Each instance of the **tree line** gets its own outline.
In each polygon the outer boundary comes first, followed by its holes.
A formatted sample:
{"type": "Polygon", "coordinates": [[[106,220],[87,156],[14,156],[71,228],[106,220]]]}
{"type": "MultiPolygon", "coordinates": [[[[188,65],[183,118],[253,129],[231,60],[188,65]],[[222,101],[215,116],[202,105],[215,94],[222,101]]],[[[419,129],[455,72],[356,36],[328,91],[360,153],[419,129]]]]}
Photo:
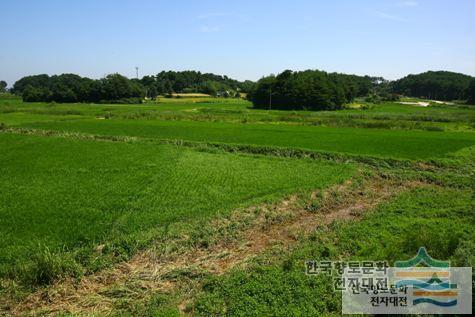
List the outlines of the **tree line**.
{"type": "Polygon", "coordinates": [[[287,109],[329,110],[341,109],[345,103],[351,102],[356,97],[360,97],[367,96],[378,83],[383,80],[382,78],[342,74],[338,73],[327,73],[323,71],[315,70],[310,70],[294,72],[290,70],[286,70],[276,76],[273,75],[264,77],[258,81],[255,87],[249,94],[249,98],[257,108],[287,109]]]}
{"type": "Polygon", "coordinates": [[[50,76],[43,74],[42,75],[26,76],[14,83],[11,93],[21,95],[24,101],[29,102],[34,102],[38,101],[45,102],[52,102],[50,101],[65,103],[87,102],[94,103],[140,103],[145,95],[145,89],[137,82],[118,74],[112,74],[98,80],[95,80],[73,74],[66,74],[50,76]]]}
{"type": "Polygon", "coordinates": [[[457,100],[465,100],[470,99],[470,92],[469,87],[471,82],[473,83],[474,78],[464,74],[445,71],[429,71],[415,75],[409,75],[393,82],[392,85],[393,91],[406,96],[448,101],[457,100]]]}
{"type": "Polygon", "coordinates": [[[295,72],[287,70],[275,76],[271,75],[259,80],[253,90],[249,93],[249,97],[256,108],[288,109],[329,110],[341,109],[345,103],[351,102],[355,97],[364,97],[368,101],[392,101],[398,99],[400,95],[450,101],[455,100],[465,100],[471,104],[475,104],[475,78],[464,74],[445,71],[430,71],[416,75],[410,75],[395,81],[389,81],[379,77],[361,76],[336,73],[328,73],[317,70],[310,70],[295,72]]]}
{"type": "Polygon", "coordinates": [[[179,72],[171,71],[163,71],[154,76],[145,76],[139,82],[145,87],[147,96],[152,97],[159,95],[170,95],[173,93],[202,93],[214,96],[221,96],[230,97],[242,92],[248,93],[254,86],[254,82],[248,80],[243,82],[224,76],[208,73],[203,73],[195,71],[183,71],[179,72]]]}
{"type": "MultiPolygon", "coordinates": [[[[361,76],[327,72],[316,70],[296,71],[286,70],[276,76],[272,75],[261,78],[257,83],[250,81],[240,81],[224,76],[193,71],[163,71],[153,76],[145,76],[140,79],[130,79],[118,74],[112,74],[97,80],[70,74],[50,76],[44,74],[24,77],[16,82],[10,90],[13,94],[21,95],[24,101],[38,101],[71,103],[76,102],[101,103],[141,103],[145,97],[153,98],[160,95],[170,96],[174,93],[203,93],[215,96],[233,97],[245,92],[256,108],[326,110],[333,110],[342,108],[344,104],[350,102],[360,96],[369,101],[394,100],[400,95],[440,100],[467,100],[468,103],[475,104],[475,78],[463,74],[444,71],[431,71],[415,75],[410,75],[395,81],[389,81],[379,77],[361,76]]],[[[0,81],[0,92],[5,92],[8,84],[4,81],[0,81]]]]}
{"type": "Polygon", "coordinates": [[[240,92],[246,92],[252,89],[254,82],[250,81],[241,82],[227,77],[213,74],[203,74],[199,72],[191,71],[176,72],[168,71],[159,73],[155,76],[145,76],[141,79],[129,79],[119,74],[112,74],[97,80],[72,74],[66,74],[50,76],[44,74],[24,77],[16,82],[11,90],[13,94],[21,95],[24,101],[29,102],[39,101],[46,102],[52,101],[66,103],[86,102],[95,103],[140,103],[146,97],[154,98],[160,95],[170,96],[174,93],[203,93],[215,96],[231,97],[240,96],[240,92]]]}

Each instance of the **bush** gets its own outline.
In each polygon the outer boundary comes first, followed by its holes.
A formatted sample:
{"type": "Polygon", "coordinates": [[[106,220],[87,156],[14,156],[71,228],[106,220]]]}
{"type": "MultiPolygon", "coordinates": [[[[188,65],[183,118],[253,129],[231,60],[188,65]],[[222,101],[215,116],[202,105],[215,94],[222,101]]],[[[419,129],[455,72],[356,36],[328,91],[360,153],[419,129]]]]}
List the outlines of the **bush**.
{"type": "Polygon", "coordinates": [[[65,253],[54,253],[47,247],[42,247],[38,253],[34,253],[31,258],[32,263],[24,267],[22,275],[26,284],[39,286],[51,284],[55,281],[63,277],[80,277],[82,274],[82,268],[71,256],[65,253]]]}
{"type": "Polygon", "coordinates": [[[120,98],[122,99],[104,100],[99,101],[99,103],[104,104],[139,104],[143,103],[143,99],[141,98],[120,98]]]}
{"type": "Polygon", "coordinates": [[[375,94],[372,94],[365,97],[364,101],[370,103],[380,103],[381,101],[381,100],[380,96],[379,96],[375,94]]]}
{"type": "Polygon", "coordinates": [[[455,251],[451,259],[453,260],[452,266],[467,267],[472,267],[475,263],[475,242],[468,237],[464,237],[464,239],[461,239],[458,246],[455,251]]]}

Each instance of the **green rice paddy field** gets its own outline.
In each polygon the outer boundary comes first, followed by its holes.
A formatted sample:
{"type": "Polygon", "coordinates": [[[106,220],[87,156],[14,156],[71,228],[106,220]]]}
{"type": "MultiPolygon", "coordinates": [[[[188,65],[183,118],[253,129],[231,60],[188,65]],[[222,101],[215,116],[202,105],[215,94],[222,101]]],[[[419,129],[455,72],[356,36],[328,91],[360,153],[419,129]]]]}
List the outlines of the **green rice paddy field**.
{"type": "Polygon", "coordinates": [[[66,251],[101,244],[110,241],[140,240],[151,235],[150,231],[165,230],[170,223],[189,220],[197,218],[202,219],[245,205],[283,196],[297,191],[323,187],[336,182],[341,182],[355,171],[351,165],[319,164],[303,160],[296,161],[269,157],[253,157],[223,153],[213,154],[164,146],[148,146],[136,144],[84,141],[46,137],[1,134],[0,145],[3,151],[0,161],[2,191],[0,209],[2,238],[1,242],[0,273],[6,274],[26,261],[43,247],[55,249],[62,248],[66,251]]]}
{"type": "Polygon", "coordinates": [[[26,126],[40,129],[82,132],[90,134],[132,136],[150,138],[238,144],[244,144],[264,146],[274,146],[288,148],[297,148],[327,152],[334,152],[392,158],[425,159],[440,156],[475,144],[475,134],[470,132],[436,132],[409,130],[394,130],[350,128],[298,126],[279,124],[237,124],[216,122],[175,121],[133,120],[88,120],[32,123],[26,126]]]}
{"type": "Polygon", "coordinates": [[[303,272],[306,259],[350,260],[361,259],[394,261],[411,257],[424,245],[433,257],[450,261],[460,266],[472,266],[475,259],[475,223],[473,198],[475,157],[474,109],[462,106],[435,106],[423,107],[386,103],[332,112],[302,112],[253,110],[247,101],[208,98],[163,100],[137,105],[106,105],[25,103],[6,94],[0,100],[0,314],[10,315],[59,313],[133,316],[241,316],[340,315],[341,296],[333,291],[331,281],[322,276],[310,277],[303,272]],[[253,154],[228,150],[231,145],[292,149],[373,158],[373,164],[333,160],[331,155],[312,158],[279,157],[271,153],[253,154]],[[144,266],[142,274],[113,278],[117,269],[142,263],[135,258],[148,252],[159,258],[159,269],[174,262],[174,268],[151,282],[143,277],[152,266],[144,266]],[[364,206],[365,213],[317,221],[309,228],[298,219],[323,219],[339,208],[357,206],[364,206]],[[196,260],[205,258],[209,263],[222,263],[217,271],[196,260]],[[189,147],[180,141],[190,141],[214,147],[189,147]],[[97,289],[80,284],[91,280],[102,283],[97,289]],[[284,228],[296,228],[291,238],[284,238],[284,228]],[[388,161],[403,161],[411,164],[391,165],[388,161]],[[391,195],[378,197],[397,187],[391,195]]]}

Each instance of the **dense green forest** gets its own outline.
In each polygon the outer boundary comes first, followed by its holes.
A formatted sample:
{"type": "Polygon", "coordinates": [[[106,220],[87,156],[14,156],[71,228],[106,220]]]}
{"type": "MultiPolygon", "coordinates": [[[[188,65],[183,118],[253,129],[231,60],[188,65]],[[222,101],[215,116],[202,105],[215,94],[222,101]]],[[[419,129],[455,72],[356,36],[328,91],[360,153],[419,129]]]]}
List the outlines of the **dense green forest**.
{"type": "MultiPolygon", "coordinates": [[[[272,75],[261,78],[257,83],[250,81],[240,81],[224,76],[193,71],[163,71],[153,76],[145,76],[141,79],[129,79],[118,74],[111,74],[102,79],[96,80],[72,74],[66,74],[50,76],[44,74],[24,77],[14,84],[10,92],[22,96],[24,101],[31,102],[38,101],[70,103],[80,102],[99,103],[140,103],[145,97],[170,96],[174,93],[201,93],[223,97],[240,97],[241,93],[248,93],[248,99],[252,101],[255,108],[326,110],[341,109],[345,103],[351,102],[355,97],[365,97],[368,101],[395,100],[400,95],[440,100],[464,100],[475,105],[475,78],[463,74],[444,71],[430,71],[415,75],[410,75],[395,81],[389,81],[379,77],[361,76],[327,72],[316,70],[296,71],[286,70],[276,76],[272,75]]],[[[0,92],[6,91],[7,83],[0,80],[0,92]]]]}
{"type": "Polygon", "coordinates": [[[413,97],[420,97],[429,99],[450,101],[453,100],[464,100],[468,98],[468,88],[472,77],[464,74],[445,71],[429,71],[424,73],[413,75],[412,74],[393,82],[393,91],[400,94],[413,97]]]}
{"type": "Polygon", "coordinates": [[[145,97],[153,98],[159,95],[170,95],[174,93],[204,93],[216,96],[232,97],[239,96],[238,92],[246,92],[252,89],[254,82],[250,81],[241,82],[227,77],[213,74],[203,74],[199,72],[191,71],[176,72],[172,71],[164,71],[154,76],[145,76],[141,79],[129,79],[118,74],[112,74],[98,80],[91,79],[72,74],[66,74],[51,76],[44,74],[24,77],[16,82],[11,91],[16,94],[22,96],[24,101],[30,102],[37,101],[51,101],[68,103],[77,102],[138,103],[145,97]]]}
{"type": "Polygon", "coordinates": [[[24,101],[30,102],[39,101],[52,101],[65,103],[82,102],[92,102],[99,103],[103,102],[112,103],[140,103],[145,95],[145,89],[137,82],[118,74],[112,74],[98,80],[91,79],[72,74],[64,74],[56,76],[43,75],[27,76],[17,81],[12,88],[12,92],[22,96],[24,101]]]}
{"type": "Polygon", "coordinates": [[[146,88],[147,96],[152,97],[159,95],[165,95],[173,93],[203,93],[215,96],[217,95],[224,96],[233,96],[238,92],[249,92],[253,87],[255,82],[247,81],[241,82],[228,77],[209,73],[204,73],[193,71],[184,71],[180,72],[170,71],[163,71],[154,76],[145,76],[139,82],[146,88]]]}
{"type": "Polygon", "coordinates": [[[256,108],[293,109],[324,110],[332,110],[342,108],[343,104],[352,101],[355,97],[366,96],[370,93],[373,87],[383,79],[366,76],[360,76],[335,73],[327,73],[323,71],[313,70],[294,72],[290,70],[286,70],[278,75],[265,77],[259,80],[254,90],[250,93],[249,97],[256,108]]]}
{"type": "Polygon", "coordinates": [[[316,70],[311,70],[296,72],[287,70],[276,76],[266,76],[259,81],[248,96],[256,108],[326,110],[340,109],[346,103],[350,102],[357,97],[364,97],[369,101],[396,100],[400,95],[447,101],[458,100],[463,100],[475,105],[475,79],[469,75],[445,71],[430,71],[416,75],[409,75],[396,81],[388,81],[378,77],[362,76],[333,73],[328,73],[316,70]]]}

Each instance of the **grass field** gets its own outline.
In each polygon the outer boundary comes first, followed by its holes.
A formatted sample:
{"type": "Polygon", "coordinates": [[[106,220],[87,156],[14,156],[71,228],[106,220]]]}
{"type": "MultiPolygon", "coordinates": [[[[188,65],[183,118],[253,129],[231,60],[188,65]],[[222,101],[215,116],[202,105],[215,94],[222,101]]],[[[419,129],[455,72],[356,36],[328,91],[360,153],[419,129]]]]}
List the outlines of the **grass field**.
{"type": "Polygon", "coordinates": [[[154,234],[147,231],[163,232],[170,223],[191,220],[195,218],[204,219],[217,213],[224,213],[239,206],[279,197],[296,191],[322,187],[341,181],[350,176],[355,169],[347,165],[319,164],[309,161],[279,159],[203,153],[164,146],[146,146],[134,144],[117,144],[105,142],[92,142],[30,136],[0,135],[0,146],[5,151],[0,160],[2,194],[0,208],[0,229],[4,234],[1,243],[0,272],[3,276],[24,264],[47,248],[54,250],[73,251],[77,248],[93,248],[106,242],[115,243],[126,249],[132,248],[154,234]]]}
{"type": "Polygon", "coordinates": [[[144,316],[241,316],[340,315],[341,295],[334,292],[329,278],[304,275],[304,262],[309,259],[360,259],[393,261],[412,257],[420,246],[425,246],[434,258],[448,260],[461,266],[472,266],[475,259],[475,226],[473,214],[473,197],[475,161],[474,108],[455,105],[420,107],[392,103],[372,104],[363,103],[341,111],[307,112],[255,110],[245,100],[202,97],[166,99],[135,105],[24,103],[16,97],[4,95],[0,99],[0,315],[22,315],[49,314],[144,316]],[[323,154],[318,156],[295,156],[278,154],[300,150],[323,154]],[[247,146],[259,149],[251,153],[239,149],[247,146]],[[181,141],[197,142],[195,147],[181,141]]]}
{"type": "Polygon", "coordinates": [[[351,128],[340,128],[297,126],[266,124],[236,124],[216,122],[208,122],[137,120],[81,120],[73,122],[49,122],[30,124],[24,126],[50,130],[85,132],[91,134],[133,136],[150,138],[187,140],[192,141],[243,144],[297,148],[329,152],[336,152],[394,158],[424,159],[443,155],[475,144],[475,134],[470,132],[461,133],[395,130],[351,128]]]}
{"type": "Polygon", "coordinates": [[[318,112],[304,111],[273,111],[252,109],[248,101],[236,99],[210,98],[184,98],[162,99],[158,102],[153,102],[137,105],[112,105],[37,103],[23,103],[17,98],[0,98],[0,123],[7,119],[1,120],[3,114],[14,112],[32,114],[39,114],[47,117],[51,115],[80,115],[84,118],[108,118],[142,120],[152,119],[202,121],[214,121],[238,123],[278,123],[306,125],[316,125],[336,127],[351,127],[440,131],[472,131],[475,126],[475,117],[473,107],[467,106],[448,106],[440,105],[428,107],[421,107],[392,103],[372,104],[358,103],[362,108],[350,108],[338,111],[322,111],[318,112]]]}

